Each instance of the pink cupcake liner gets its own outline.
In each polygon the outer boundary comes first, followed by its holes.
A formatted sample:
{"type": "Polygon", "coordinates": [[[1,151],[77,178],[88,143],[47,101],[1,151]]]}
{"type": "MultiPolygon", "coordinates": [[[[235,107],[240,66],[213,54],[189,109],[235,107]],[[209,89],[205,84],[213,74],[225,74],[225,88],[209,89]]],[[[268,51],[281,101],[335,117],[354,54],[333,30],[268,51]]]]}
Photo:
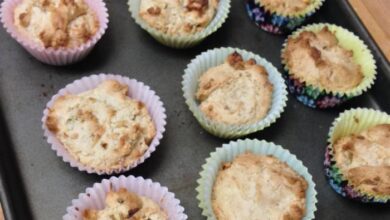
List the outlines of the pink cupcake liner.
{"type": "Polygon", "coordinates": [[[81,171],[85,171],[88,173],[95,173],[100,175],[107,174],[109,175],[114,173],[118,174],[129,170],[144,162],[156,149],[159,144],[165,130],[166,120],[165,108],[164,108],[159,96],[157,96],[155,92],[141,82],[123,76],[110,74],[101,74],[97,75],[93,75],[86,77],[84,77],[69,84],[55,95],[51,99],[47,104],[43,113],[42,126],[46,138],[48,143],[51,144],[51,148],[56,152],[57,156],[62,157],[63,161],[67,162],[73,167],[77,168],[81,171]],[[105,80],[115,80],[129,87],[129,96],[144,103],[148,110],[148,111],[152,118],[156,128],[156,134],[144,155],[138,159],[135,163],[129,165],[129,166],[118,169],[114,169],[100,170],[89,167],[81,163],[71,156],[66,149],[55,136],[47,127],[45,123],[49,112],[49,108],[53,105],[54,101],[61,96],[68,94],[77,94],[94,88],[105,80]]]}
{"type": "Polygon", "coordinates": [[[184,212],[184,208],[180,205],[180,201],[176,199],[174,193],[169,192],[167,187],[162,187],[159,183],[153,182],[149,179],[145,179],[141,177],[128,176],[128,177],[123,176],[117,177],[112,177],[109,179],[105,179],[100,183],[95,183],[93,187],[87,188],[85,193],[79,194],[78,199],[72,200],[72,205],[66,209],[67,213],[63,216],[63,220],[82,220],[83,212],[87,209],[103,209],[105,206],[105,201],[106,195],[110,190],[116,191],[121,188],[125,188],[129,191],[153,200],[155,202],[168,214],[169,220],[186,220],[187,216],[184,212]]]}
{"type": "Polygon", "coordinates": [[[106,31],[109,20],[108,19],[108,11],[106,6],[103,0],[84,0],[96,13],[100,22],[100,26],[98,32],[89,41],[82,45],[76,48],[65,49],[61,49],[45,48],[30,39],[19,32],[14,24],[14,8],[23,0],[5,0],[1,5],[0,13],[1,21],[4,27],[9,34],[20,44],[33,56],[40,61],[47,64],[54,65],[65,65],[77,62],[87,56],[106,31]]]}

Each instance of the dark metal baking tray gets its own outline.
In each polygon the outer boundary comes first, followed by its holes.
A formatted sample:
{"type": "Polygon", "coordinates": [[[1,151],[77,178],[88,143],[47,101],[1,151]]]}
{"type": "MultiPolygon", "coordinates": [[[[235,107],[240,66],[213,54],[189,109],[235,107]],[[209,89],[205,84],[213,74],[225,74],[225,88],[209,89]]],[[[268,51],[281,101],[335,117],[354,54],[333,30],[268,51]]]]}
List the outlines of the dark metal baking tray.
{"type": "MultiPolygon", "coordinates": [[[[198,176],[201,166],[212,151],[228,141],[211,136],[200,127],[185,104],[182,96],[181,83],[184,67],[198,54],[207,49],[226,46],[239,47],[259,54],[270,61],[281,70],[280,51],[284,37],[272,35],[258,29],[249,19],[245,11],[244,1],[232,0],[231,14],[223,27],[197,47],[186,50],[178,50],[165,47],[156,42],[131,19],[125,0],[107,0],[111,20],[108,30],[90,56],[80,63],[65,67],[55,67],[41,64],[20,47],[4,30],[0,27],[0,95],[1,99],[0,136],[0,197],[4,207],[7,220],[16,219],[33,219],[48,220],[61,218],[70,202],[89,186],[105,177],[80,172],[58,158],[44,139],[41,124],[42,111],[52,95],[67,84],[85,75],[107,72],[125,75],[139,80],[151,86],[162,99],[167,110],[168,118],[167,130],[161,144],[147,161],[135,169],[124,174],[151,178],[168,187],[181,201],[190,219],[204,219],[198,206],[195,189],[198,176]]],[[[299,157],[309,169],[317,185],[318,199],[316,219],[390,219],[390,208],[386,206],[379,206],[360,204],[345,199],[334,193],[324,178],[323,163],[327,134],[332,121],[341,111],[354,107],[370,107],[390,112],[390,70],[389,65],[346,1],[327,0],[323,7],[308,22],[328,22],[338,24],[351,30],[361,37],[371,48],[377,61],[378,75],[375,85],[369,92],[351,101],[339,108],[328,110],[315,110],[304,106],[290,96],[287,107],[279,120],[270,127],[248,137],[272,141],[283,146],[299,157]]]]}

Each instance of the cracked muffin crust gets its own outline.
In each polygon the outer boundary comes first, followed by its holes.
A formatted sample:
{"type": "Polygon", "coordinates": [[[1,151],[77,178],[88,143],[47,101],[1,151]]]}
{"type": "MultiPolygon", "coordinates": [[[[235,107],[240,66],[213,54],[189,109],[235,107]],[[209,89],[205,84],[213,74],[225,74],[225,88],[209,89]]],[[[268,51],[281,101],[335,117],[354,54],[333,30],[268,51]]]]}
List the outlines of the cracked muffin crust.
{"type": "Polygon", "coordinates": [[[306,82],[307,85],[310,85],[334,92],[344,92],[356,88],[362,81],[364,77],[360,65],[354,61],[353,52],[342,47],[335,35],[326,26],[318,32],[304,31],[296,37],[289,38],[287,42],[286,48],[282,56],[291,75],[301,81],[306,82]]]}
{"type": "Polygon", "coordinates": [[[141,0],[139,12],[140,17],[150,26],[157,30],[169,35],[188,35],[197,33],[205,29],[215,16],[217,9],[219,0],[141,0]]]}
{"type": "Polygon", "coordinates": [[[390,196],[390,124],[380,124],[365,130],[357,134],[352,134],[341,138],[336,141],[333,146],[334,152],[334,160],[336,161],[336,165],[340,170],[346,180],[354,187],[363,192],[376,195],[385,196],[390,196]]]}
{"type": "Polygon", "coordinates": [[[14,23],[19,32],[45,48],[52,48],[56,49],[63,48],[75,48],[85,43],[93,37],[97,32],[99,28],[99,22],[96,13],[82,0],[23,0],[20,4],[15,7],[14,14],[14,23]]]}
{"type": "Polygon", "coordinates": [[[264,217],[261,219],[278,220],[300,220],[305,216],[306,210],[306,190],[308,185],[305,179],[299,175],[291,168],[287,164],[272,156],[257,155],[248,152],[238,156],[231,162],[223,164],[217,175],[213,188],[212,195],[212,205],[216,218],[220,220],[253,219],[259,219],[259,215],[264,217]]]}
{"type": "Polygon", "coordinates": [[[104,171],[119,169],[126,167],[136,162],[147,150],[156,133],[156,129],[153,121],[147,109],[143,103],[132,99],[127,95],[128,91],[128,87],[113,80],[108,80],[103,82],[94,89],[78,94],[71,94],[62,96],[56,99],[52,106],[49,109],[48,115],[45,123],[48,129],[54,134],[71,156],[82,164],[97,170],[104,171]]]}
{"type": "Polygon", "coordinates": [[[275,12],[282,15],[286,16],[293,15],[297,13],[301,12],[307,8],[312,2],[313,4],[313,0],[256,0],[255,2],[260,4],[268,11],[275,12]]]}
{"type": "Polygon", "coordinates": [[[168,220],[167,214],[161,209],[159,205],[147,197],[139,196],[122,188],[117,191],[118,192],[110,191],[107,195],[105,201],[105,208],[101,210],[97,210],[89,209],[85,210],[83,214],[83,220],[104,220],[108,219],[123,220],[168,220]]]}
{"type": "Polygon", "coordinates": [[[196,98],[200,103],[200,109],[208,118],[214,121],[229,124],[240,125],[245,124],[254,123],[264,118],[267,114],[272,103],[272,97],[273,87],[268,79],[268,75],[264,67],[257,64],[254,59],[244,61],[241,55],[235,52],[228,56],[224,63],[215,67],[211,68],[201,75],[199,79],[198,89],[196,94],[196,98]]]}

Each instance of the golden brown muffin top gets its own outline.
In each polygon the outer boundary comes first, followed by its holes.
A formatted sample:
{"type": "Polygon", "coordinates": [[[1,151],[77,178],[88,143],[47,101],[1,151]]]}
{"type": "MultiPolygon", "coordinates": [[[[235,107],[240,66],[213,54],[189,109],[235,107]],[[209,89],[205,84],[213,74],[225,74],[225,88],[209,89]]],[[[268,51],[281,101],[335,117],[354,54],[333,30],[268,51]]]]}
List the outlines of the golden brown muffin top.
{"type": "Polygon", "coordinates": [[[367,192],[371,194],[389,196],[390,194],[390,124],[381,124],[372,127],[357,134],[352,134],[341,138],[336,141],[333,146],[336,165],[340,170],[344,177],[348,180],[351,185],[364,192],[367,192]]]}
{"type": "Polygon", "coordinates": [[[312,2],[312,0],[256,0],[256,2],[260,4],[268,11],[275,12],[284,16],[293,15],[306,9],[312,2]]]}
{"type": "Polygon", "coordinates": [[[215,16],[217,9],[219,0],[141,0],[139,15],[148,25],[157,30],[170,35],[188,35],[197,33],[205,29],[215,16]]]}
{"type": "Polygon", "coordinates": [[[362,81],[364,77],[362,73],[361,66],[354,61],[353,52],[340,46],[337,37],[326,27],[318,32],[306,31],[301,32],[298,37],[292,37],[288,39],[285,51],[282,56],[285,61],[290,74],[301,81],[306,82],[305,84],[326,89],[327,91],[344,92],[352,89],[358,86],[362,81]]]}
{"type": "Polygon", "coordinates": [[[214,121],[223,123],[239,125],[257,122],[266,116],[272,103],[272,99],[273,85],[269,82],[267,72],[263,66],[256,64],[256,60],[252,59],[245,61],[239,53],[235,52],[228,56],[224,63],[215,67],[211,68],[200,76],[198,89],[196,94],[196,98],[200,103],[200,109],[207,117],[214,121]]]}
{"type": "Polygon", "coordinates": [[[123,188],[121,188],[116,192],[112,191],[108,192],[105,201],[105,208],[101,210],[88,209],[83,212],[83,220],[104,220],[108,219],[123,220],[168,220],[167,214],[161,209],[159,205],[147,197],[139,196],[134,193],[130,192],[123,188]]]}
{"type": "Polygon", "coordinates": [[[18,30],[23,34],[46,48],[52,48],[56,49],[61,48],[75,48],[85,43],[93,37],[97,32],[99,28],[99,22],[96,13],[82,0],[24,0],[19,4],[17,5],[14,11],[14,22],[18,30]]]}
{"type": "Polygon", "coordinates": [[[287,164],[272,156],[256,155],[252,153],[245,153],[238,156],[231,162],[223,164],[215,180],[212,193],[212,206],[217,219],[222,220],[253,219],[259,219],[259,216],[264,216],[262,219],[277,220],[300,220],[305,216],[306,210],[305,206],[306,200],[306,190],[308,185],[305,179],[298,174],[291,168],[287,164]]]}

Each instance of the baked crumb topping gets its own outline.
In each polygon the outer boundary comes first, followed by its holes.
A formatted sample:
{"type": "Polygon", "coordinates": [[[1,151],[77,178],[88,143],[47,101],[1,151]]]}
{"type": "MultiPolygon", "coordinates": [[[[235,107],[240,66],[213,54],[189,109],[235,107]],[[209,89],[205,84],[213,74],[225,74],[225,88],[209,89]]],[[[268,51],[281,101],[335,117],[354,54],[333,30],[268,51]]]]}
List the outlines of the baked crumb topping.
{"type": "Polygon", "coordinates": [[[14,11],[14,22],[18,30],[23,34],[44,47],[57,49],[62,48],[75,48],[89,41],[97,32],[99,28],[99,22],[96,13],[82,0],[24,0],[19,4],[17,5],[14,11]]]}
{"type": "Polygon", "coordinates": [[[256,0],[256,2],[262,5],[267,11],[276,12],[279,14],[286,16],[291,15],[304,11],[312,2],[312,0],[256,0]]]}
{"type": "Polygon", "coordinates": [[[306,83],[306,84],[322,88],[331,91],[342,92],[350,90],[358,86],[363,81],[363,76],[361,66],[354,61],[353,52],[342,47],[339,43],[334,33],[333,33],[326,27],[325,27],[317,33],[309,31],[303,31],[295,38],[289,38],[285,51],[282,55],[285,61],[291,75],[306,83]]]}

